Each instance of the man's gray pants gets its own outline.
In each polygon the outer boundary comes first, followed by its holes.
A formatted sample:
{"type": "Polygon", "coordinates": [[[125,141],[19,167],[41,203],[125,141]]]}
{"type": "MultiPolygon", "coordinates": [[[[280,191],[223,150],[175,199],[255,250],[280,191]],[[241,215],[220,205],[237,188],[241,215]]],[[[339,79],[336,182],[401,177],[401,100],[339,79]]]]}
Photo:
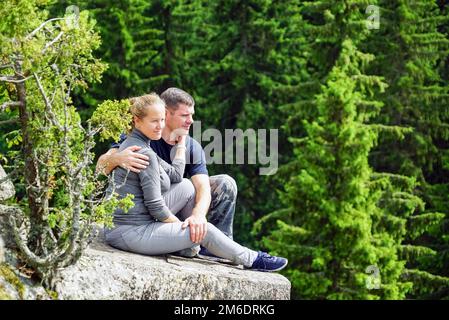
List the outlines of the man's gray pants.
{"type": "MultiPolygon", "coordinates": [[[[216,256],[224,258],[247,267],[251,266],[257,256],[257,252],[240,245],[232,240],[232,225],[235,206],[235,198],[237,190],[235,183],[229,176],[221,175],[211,177],[212,202],[208,217],[207,233],[200,245],[216,256]]],[[[157,255],[176,252],[184,250],[196,250],[199,245],[190,241],[190,228],[181,229],[182,223],[151,222],[141,225],[118,225],[112,230],[106,231],[106,241],[112,246],[127,251],[148,255],[157,255]]],[[[184,179],[180,183],[172,185],[169,191],[163,195],[166,204],[173,213],[182,221],[191,215],[195,200],[195,190],[190,180],[184,179]]]]}

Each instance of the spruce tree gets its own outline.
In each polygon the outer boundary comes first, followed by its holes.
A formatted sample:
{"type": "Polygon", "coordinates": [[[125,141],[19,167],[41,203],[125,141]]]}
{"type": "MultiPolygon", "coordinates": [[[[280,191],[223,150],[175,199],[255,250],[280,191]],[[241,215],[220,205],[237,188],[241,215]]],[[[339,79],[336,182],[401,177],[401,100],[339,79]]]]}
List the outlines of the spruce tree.
{"type": "Polygon", "coordinates": [[[307,137],[291,140],[295,145],[296,160],[288,167],[295,172],[287,183],[283,201],[290,207],[277,213],[284,218],[265,240],[265,244],[277,253],[292,257],[287,273],[292,282],[295,297],[319,299],[356,299],[403,298],[408,285],[399,281],[403,264],[397,257],[397,245],[389,234],[373,234],[373,215],[383,214],[378,206],[379,193],[373,191],[370,185],[372,170],[368,163],[368,153],[375,143],[378,129],[365,122],[379,111],[380,104],[372,99],[368,91],[378,86],[383,89],[384,84],[378,77],[365,75],[360,71],[372,57],[357,50],[350,39],[343,41],[340,55],[328,77],[321,94],[316,96],[317,117],[312,121],[304,121],[307,137]],[[372,283],[372,275],[366,274],[370,267],[380,270],[379,282],[372,283]],[[371,110],[364,110],[361,105],[369,105],[371,110]]]}
{"type": "Polygon", "coordinates": [[[384,130],[403,132],[400,127],[389,128],[370,122],[380,112],[382,103],[376,100],[375,95],[387,86],[380,77],[365,74],[368,63],[373,60],[373,56],[361,52],[358,48],[367,36],[365,9],[370,4],[366,1],[342,2],[319,1],[303,3],[300,10],[306,22],[304,29],[308,42],[307,51],[310,80],[299,86],[306,92],[294,107],[287,124],[289,131],[298,135],[290,139],[294,144],[295,159],[282,169],[284,176],[288,176],[282,198],[285,209],[278,210],[260,220],[255,228],[272,228],[270,235],[264,238],[265,245],[276,253],[287,256],[291,259],[286,274],[292,282],[294,297],[318,299],[399,299],[404,297],[412,284],[400,280],[405,262],[400,260],[399,251],[403,233],[397,237],[379,227],[378,222],[387,212],[380,204],[385,191],[385,185],[380,186],[368,162],[369,153],[377,141],[378,132],[384,130]],[[273,219],[278,219],[277,226],[273,225],[273,219]]]}
{"type": "Polygon", "coordinates": [[[408,257],[407,272],[403,275],[408,279],[413,279],[414,285],[410,298],[439,298],[448,297],[447,286],[448,282],[449,252],[448,234],[449,172],[448,144],[449,134],[449,84],[442,76],[449,49],[449,39],[441,30],[448,23],[449,17],[442,12],[435,1],[427,1],[380,1],[381,15],[380,30],[367,40],[367,50],[375,53],[377,58],[372,65],[372,72],[384,75],[389,87],[379,98],[385,105],[383,111],[375,121],[390,126],[408,127],[413,130],[400,141],[394,136],[388,134],[382,135],[379,145],[371,155],[371,162],[377,170],[389,172],[396,176],[401,175],[414,178],[413,188],[408,188],[409,198],[416,196],[422,199],[422,203],[409,213],[404,250],[404,256],[408,257]]]}

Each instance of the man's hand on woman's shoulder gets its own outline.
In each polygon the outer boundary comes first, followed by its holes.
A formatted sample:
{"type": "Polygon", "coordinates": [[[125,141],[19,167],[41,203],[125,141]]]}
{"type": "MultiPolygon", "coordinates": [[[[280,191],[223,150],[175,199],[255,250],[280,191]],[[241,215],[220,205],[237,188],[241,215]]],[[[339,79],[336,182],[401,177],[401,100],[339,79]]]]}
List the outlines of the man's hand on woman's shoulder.
{"type": "Polygon", "coordinates": [[[116,158],[114,162],[118,165],[125,169],[128,169],[133,172],[138,173],[149,165],[149,157],[143,154],[137,152],[142,148],[139,146],[130,146],[123,150],[114,154],[116,158]]]}

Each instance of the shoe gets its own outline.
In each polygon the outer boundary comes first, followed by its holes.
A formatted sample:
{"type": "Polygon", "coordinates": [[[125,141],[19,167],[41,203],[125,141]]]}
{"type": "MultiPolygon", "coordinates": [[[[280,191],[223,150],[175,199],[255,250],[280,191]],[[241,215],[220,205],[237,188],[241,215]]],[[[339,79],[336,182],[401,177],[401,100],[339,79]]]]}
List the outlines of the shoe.
{"type": "Polygon", "coordinates": [[[259,251],[257,257],[253,263],[251,267],[245,269],[249,269],[257,271],[270,272],[274,272],[279,271],[286,267],[289,261],[285,258],[280,257],[272,256],[265,252],[259,251]]]}
{"type": "Polygon", "coordinates": [[[201,246],[201,248],[198,254],[197,255],[198,258],[205,260],[223,263],[233,265],[238,265],[230,260],[216,256],[210,252],[204,247],[201,246]]]}

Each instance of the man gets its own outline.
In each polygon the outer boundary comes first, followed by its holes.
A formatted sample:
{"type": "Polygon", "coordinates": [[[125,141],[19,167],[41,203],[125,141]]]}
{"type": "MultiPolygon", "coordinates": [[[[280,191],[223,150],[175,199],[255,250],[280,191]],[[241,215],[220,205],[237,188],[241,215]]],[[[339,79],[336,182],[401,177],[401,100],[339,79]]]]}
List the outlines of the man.
{"type": "MultiPolygon", "coordinates": [[[[201,145],[191,137],[187,135],[186,148],[186,163],[185,174],[190,177],[195,189],[195,205],[191,217],[185,220],[190,227],[190,237],[193,242],[198,243],[203,240],[207,232],[207,219],[230,238],[233,239],[233,222],[237,193],[237,187],[234,179],[227,175],[208,176],[205,155],[201,145]]],[[[175,144],[176,131],[181,129],[188,131],[193,123],[194,107],[194,99],[186,92],[177,88],[169,88],[159,96],[166,102],[166,124],[162,132],[162,136],[160,140],[150,142],[151,148],[166,162],[171,163],[170,151],[175,144]]],[[[147,157],[135,152],[141,148],[133,145],[120,152],[117,149],[126,136],[122,135],[119,142],[111,145],[111,149],[99,158],[96,168],[108,175],[117,165],[134,172],[138,172],[148,166],[147,157]]],[[[210,255],[206,250],[202,249],[201,255],[210,255]]]]}

